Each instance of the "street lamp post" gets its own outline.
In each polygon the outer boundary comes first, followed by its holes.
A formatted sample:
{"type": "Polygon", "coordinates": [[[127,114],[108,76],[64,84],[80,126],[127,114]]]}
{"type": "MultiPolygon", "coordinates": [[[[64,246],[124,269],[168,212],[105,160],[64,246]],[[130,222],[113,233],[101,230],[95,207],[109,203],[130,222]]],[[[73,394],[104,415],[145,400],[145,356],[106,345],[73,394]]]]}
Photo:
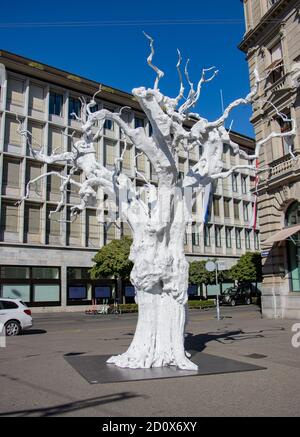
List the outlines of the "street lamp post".
{"type": "Polygon", "coordinates": [[[217,295],[217,319],[219,322],[220,318],[220,309],[219,298],[218,275],[218,262],[216,262],[215,265],[216,279],[217,295]]]}
{"type": "Polygon", "coordinates": [[[218,280],[218,262],[208,261],[205,266],[206,270],[210,272],[211,272],[215,271],[216,277],[217,295],[217,319],[219,322],[220,318],[220,310],[219,299],[218,280]]]}

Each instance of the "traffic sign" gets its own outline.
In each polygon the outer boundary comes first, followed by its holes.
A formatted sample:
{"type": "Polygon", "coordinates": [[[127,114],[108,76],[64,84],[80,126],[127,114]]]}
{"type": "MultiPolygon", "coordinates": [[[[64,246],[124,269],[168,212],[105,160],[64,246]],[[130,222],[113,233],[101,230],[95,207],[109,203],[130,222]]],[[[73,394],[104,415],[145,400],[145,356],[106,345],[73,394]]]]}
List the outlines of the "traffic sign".
{"type": "Polygon", "coordinates": [[[216,264],[214,262],[210,261],[208,261],[205,266],[206,270],[210,272],[212,272],[216,270],[216,264]]]}
{"type": "Polygon", "coordinates": [[[227,267],[225,262],[223,261],[217,261],[218,270],[221,271],[227,270],[227,267]]]}

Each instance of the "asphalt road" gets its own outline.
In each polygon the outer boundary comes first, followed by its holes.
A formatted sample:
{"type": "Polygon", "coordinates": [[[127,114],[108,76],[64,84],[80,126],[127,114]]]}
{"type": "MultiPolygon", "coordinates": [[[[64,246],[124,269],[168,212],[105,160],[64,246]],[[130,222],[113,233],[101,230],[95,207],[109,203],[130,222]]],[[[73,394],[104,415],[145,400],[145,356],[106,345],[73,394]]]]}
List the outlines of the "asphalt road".
{"type": "Polygon", "coordinates": [[[185,416],[300,416],[300,348],[293,348],[291,342],[293,320],[262,320],[258,308],[254,306],[233,308],[221,307],[222,320],[217,322],[214,310],[190,312],[188,331],[197,351],[204,351],[208,353],[260,365],[268,369],[255,372],[146,381],[90,385],[64,359],[65,354],[84,354],[95,355],[118,354],[126,350],[132,340],[137,318],[135,314],[124,315],[90,316],[80,313],[35,314],[34,319],[34,328],[23,335],[8,339],[7,348],[0,348],[0,416],[122,416],[164,416],[168,417],[185,416]]]}

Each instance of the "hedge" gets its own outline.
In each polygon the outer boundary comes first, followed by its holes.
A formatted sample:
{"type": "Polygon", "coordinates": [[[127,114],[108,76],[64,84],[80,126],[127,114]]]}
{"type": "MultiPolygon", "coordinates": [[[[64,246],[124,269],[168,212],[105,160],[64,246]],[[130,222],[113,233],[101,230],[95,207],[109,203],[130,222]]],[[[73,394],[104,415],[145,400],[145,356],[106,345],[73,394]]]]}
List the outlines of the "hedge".
{"type": "MultiPolygon", "coordinates": [[[[214,308],[215,306],[215,301],[213,300],[205,300],[201,301],[188,301],[189,309],[197,309],[214,308]]],[[[138,312],[138,305],[136,304],[121,304],[118,306],[122,314],[123,313],[133,313],[138,312]]]]}
{"type": "Polygon", "coordinates": [[[188,301],[189,309],[198,309],[213,308],[216,306],[214,300],[201,300],[199,301],[188,301]]]}

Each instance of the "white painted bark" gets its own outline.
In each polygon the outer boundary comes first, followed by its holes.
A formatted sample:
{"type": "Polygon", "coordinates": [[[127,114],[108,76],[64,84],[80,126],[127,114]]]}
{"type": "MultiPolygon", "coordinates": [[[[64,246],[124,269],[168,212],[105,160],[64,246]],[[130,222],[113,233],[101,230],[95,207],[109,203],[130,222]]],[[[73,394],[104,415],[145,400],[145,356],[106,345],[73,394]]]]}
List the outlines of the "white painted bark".
{"type": "MultiPolygon", "coordinates": [[[[248,156],[230,138],[224,124],[232,109],[241,104],[253,104],[261,80],[255,70],[256,83],[254,88],[245,99],[238,99],[227,108],[221,118],[214,122],[209,122],[198,114],[188,112],[198,102],[203,84],[212,80],[218,72],[213,68],[203,70],[196,89],[188,76],[188,61],[185,68],[185,76],[190,87],[188,97],[180,107],[179,104],[184,95],[184,88],[180,66],[182,61],[180,51],[177,66],[180,82],[180,89],[177,98],[167,97],[160,92],[158,85],[164,73],[152,64],[154,51],[152,38],[146,35],[150,41],[151,53],[147,62],[157,75],[153,89],[135,88],[133,93],[152,126],[153,133],[150,139],[142,128],[132,129],[122,118],[122,113],[113,113],[104,109],[92,113],[91,109],[95,104],[95,95],[89,103],[82,101],[82,138],[73,144],[72,151],[67,153],[47,155],[43,150],[37,151],[32,148],[31,134],[20,126],[19,133],[25,137],[35,159],[46,163],[65,162],[73,165],[69,175],[56,174],[62,179],[61,196],[56,212],[64,206],[66,186],[71,183],[79,186],[81,202],[72,208],[72,221],[86,208],[88,200],[100,188],[118,204],[120,216],[115,219],[126,220],[134,234],[130,257],[134,265],[131,275],[131,280],[136,290],[136,297],[139,307],[138,322],[134,338],[128,350],[121,355],[112,357],[107,361],[120,367],[141,368],[176,366],[181,369],[196,370],[197,366],[189,360],[189,354],[185,351],[184,342],[188,281],[188,265],[184,251],[185,226],[191,221],[191,211],[194,191],[210,187],[214,179],[227,177],[236,169],[245,168],[257,171],[252,161],[259,156],[260,147],[269,139],[276,136],[295,136],[295,121],[291,120],[293,127],[290,133],[272,134],[266,139],[258,143],[254,155],[248,156]],[[147,202],[142,201],[133,182],[121,172],[122,156],[116,160],[113,171],[109,171],[97,161],[93,143],[100,136],[105,120],[113,120],[140,152],[147,156],[158,176],[158,188],[146,180],[147,202]],[[203,153],[199,161],[181,181],[178,176],[177,157],[180,150],[191,151],[196,146],[202,146],[203,153]],[[239,153],[250,161],[249,165],[237,166],[223,172],[222,152],[224,144],[229,144],[235,153],[239,153]],[[71,178],[76,170],[82,170],[86,180],[80,184],[71,178]],[[185,128],[184,123],[190,117],[197,120],[191,130],[185,128]],[[91,129],[98,123],[100,127],[95,136],[91,129]],[[207,80],[206,74],[213,71],[207,80]]],[[[30,181],[26,193],[21,202],[28,197],[30,181]]]]}

